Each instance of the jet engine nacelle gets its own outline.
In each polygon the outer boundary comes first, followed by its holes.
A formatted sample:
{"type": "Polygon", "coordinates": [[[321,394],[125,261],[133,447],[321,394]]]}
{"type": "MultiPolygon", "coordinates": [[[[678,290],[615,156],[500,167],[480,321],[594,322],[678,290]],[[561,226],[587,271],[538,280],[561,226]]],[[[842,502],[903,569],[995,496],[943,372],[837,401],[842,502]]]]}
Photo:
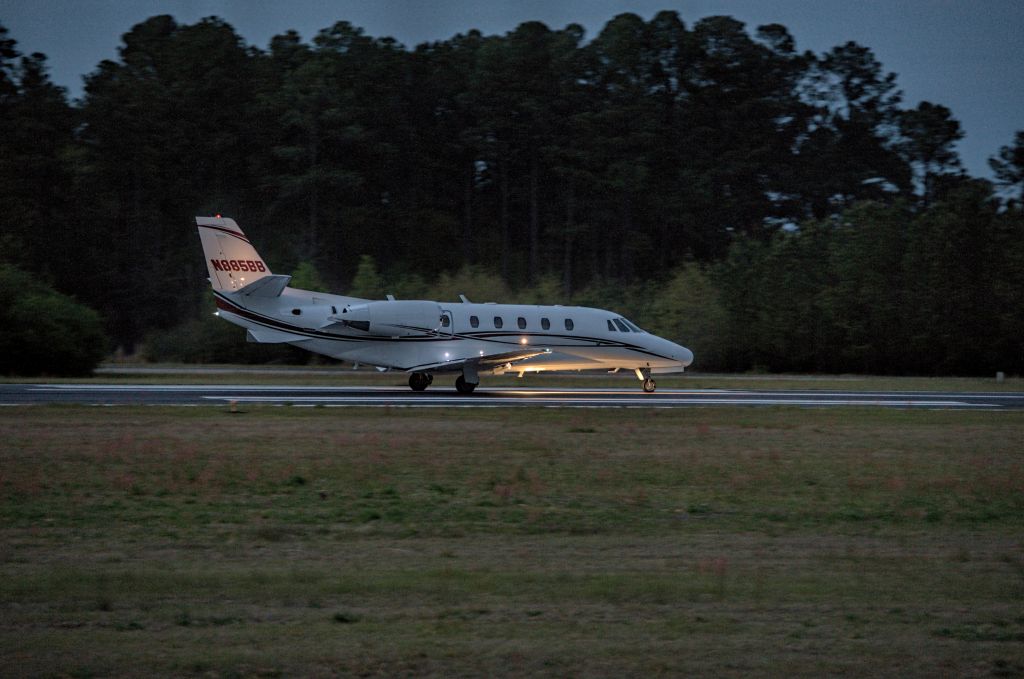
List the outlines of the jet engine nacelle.
{"type": "Polygon", "coordinates": [[[441,325],[442,309],[438,303],[429,301],[403,300],[370,302],[347,306],[335,317],[347,326],[374,334],[396,336],[413,335],[428,331],[437,330],[441,325]]]}

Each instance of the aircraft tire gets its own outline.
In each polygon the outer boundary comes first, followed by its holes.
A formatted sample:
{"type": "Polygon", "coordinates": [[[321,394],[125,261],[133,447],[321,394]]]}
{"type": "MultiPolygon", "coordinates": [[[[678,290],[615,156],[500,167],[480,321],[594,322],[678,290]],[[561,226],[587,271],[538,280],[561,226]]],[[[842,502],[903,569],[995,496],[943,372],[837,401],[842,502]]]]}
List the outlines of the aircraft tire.
{"type": "Polygon", "coordinates": [[[647,393],[651,393],[655,391],[656,387],[656,381],[652,378],[646,378],[643,382],[643,391],[647,393]]]}
{"type": "Polygon", "coordinates": [[[409,378],[409,386],[414,391],[420,392],[424,391],[431,382],[432,381],[431,376],[425,373],[412,373],[409,378]]]}
{"type": "Polygon", "coordinates": [[[461,375],[456,379],[455,386],[458,393],[467,395],[473,393],[477,385],[475,384],[466,382],[463,376],[461,375]]]}

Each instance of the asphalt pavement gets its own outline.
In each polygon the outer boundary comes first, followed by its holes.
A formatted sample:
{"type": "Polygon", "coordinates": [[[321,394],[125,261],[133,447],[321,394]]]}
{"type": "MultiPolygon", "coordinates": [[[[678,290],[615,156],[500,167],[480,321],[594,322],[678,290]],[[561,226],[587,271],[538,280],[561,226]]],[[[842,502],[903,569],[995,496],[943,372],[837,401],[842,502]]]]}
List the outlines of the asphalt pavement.
{"type": "Polygon", "coordinates": [[[0,388],[0,406],[52,404],[74,404],[108,406],[139,405],[218,406],[253,403],[296,406],[357,407],[378,406],[451,408],[456,407],[518,407],[665,408],[735,406],[864,407],[953,409],[1024,409],[1024,392],[1006,393],[801,390],[661,389],[648,395],[637,388],[533,388],[480,387],[472,395],[463,395],[448,387],[432,387],[423,393],[396,387],[325,387],[230,385],[74,384],[2,384],[0,388]]]}

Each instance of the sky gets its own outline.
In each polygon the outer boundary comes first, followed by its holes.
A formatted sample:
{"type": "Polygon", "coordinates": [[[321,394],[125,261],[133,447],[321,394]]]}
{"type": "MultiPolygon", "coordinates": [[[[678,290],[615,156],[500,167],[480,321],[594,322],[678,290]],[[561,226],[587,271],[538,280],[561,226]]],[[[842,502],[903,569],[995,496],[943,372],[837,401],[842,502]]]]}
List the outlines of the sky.
{"type": "Polygon", "coordinates": [[[426,41],[442,40],[476,27],[486,34],[504,34],[524,21],[539,20],[556,29],[574,22],[584,26],[588,37],[594,37],[608,20],[623,12],[633,12],[648,20],[662,9],[675,10],[689,27],[705,16],[729,15],[745,23],[751,32],[764,23],[780,23],[789,29],[800,49],[821,53],[850,39],[872,49],[886,71],[895,72],[907,108],[925,100],[948,106],[966,134],[957,147],[966,170],[976,177],[992,177],[986,160],[1012,141],[1015,131],[1024,129],[1024,0],[411,0],[0,0],[0,18],[22,53],[41,52],[48,55],[52,79],[76,98],[82,94],[82,78],[104,59],[117,59],[122,35],[135,24],[157,14],[170,14],[181,23],[192,23],[206,16],[218,16],[229,22],[250,45],[266,49],[272,36],[294,28],[306,41],[338,20],[346,20],[376,37],[391,36],[409,48],[426,41]]]}

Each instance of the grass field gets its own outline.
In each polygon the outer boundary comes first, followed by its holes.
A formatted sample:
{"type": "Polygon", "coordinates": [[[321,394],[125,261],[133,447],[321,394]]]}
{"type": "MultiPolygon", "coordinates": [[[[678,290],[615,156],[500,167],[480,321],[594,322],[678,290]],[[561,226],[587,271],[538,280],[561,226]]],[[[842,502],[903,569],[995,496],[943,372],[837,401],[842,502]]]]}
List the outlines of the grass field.
{"type": "Polygon", "coordinates": [[[443,412],[396,409],[249,408],[235,415],[218,408],[105,408],[43,406],[0,410],[0,675],[391,676],[823,676],[1021,676],[1024,666],[1024,413],[776,409],[610,410],[492,409],[443,412]]]}

